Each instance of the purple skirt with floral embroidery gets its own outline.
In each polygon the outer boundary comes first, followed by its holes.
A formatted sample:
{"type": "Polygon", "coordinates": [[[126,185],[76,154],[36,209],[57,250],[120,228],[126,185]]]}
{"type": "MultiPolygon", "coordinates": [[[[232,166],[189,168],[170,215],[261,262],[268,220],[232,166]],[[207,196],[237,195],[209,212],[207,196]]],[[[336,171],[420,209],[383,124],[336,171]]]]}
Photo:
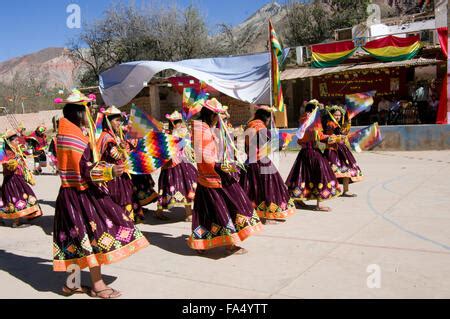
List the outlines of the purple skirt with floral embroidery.
{"type": "Polygon", "coordinates": [[[326,149],[324,153],[326,157],[330,163],[333,170],[337,178],[340,179],[347,177],[350,178],[350,182],[355,182],[363,180],[363,175],[357,163],[357,162],[349,148],[343,143],[337,143],[337,150],[333,149],[326,149]]]}
{"type": "Polygon", "coordinates": [[[74,188],[61,188],[56,201],[56,208],[54,220],[53,245],[53,265],[54,271],[66,271],[69,265],[76,264],[82,268],[87,267],[91,268],[104,264],[109,264],[125,258],[149,245],[148,241],[136,227],[124,209],[113,201],[111,197],[95,188],[90,188],[84,191],[80,191],[74,188]]]}
{"type": "Polygon", "coordinates": [[[169,209],[175,206],[182,206],[187,205],[193,202],[197,185],[197,170],[192,164],[183,162],[175,166],[160,170],[161,171],[158,182],[159,190],[158,209],[169,209]]]}
{"type": "Polygon", "coordinates": [[[32,219],[42,216],[42,212],[35,195],[33,191],[22,175],[14,174],[4,176],[4,181],[3,181],[0,204],[0,219],[9,219],[9,220],[21,218],[32,219]]]}
{"type": "Polygon", "coordinates": [[[242,171],[240,175],[240,183],[246,193],[253,204],[260,218],[273,219],[283,219],[292,215],[295,211],[295,206],[290,197],[287,187],[275,166],[267,157],[256,162],[246,165],[246,171],[242,171]]]}
{"type": "Polygon", "coordinates": [[[128,211],[129,217],[137,222],[144,219],[142,208],[138,201],[134,195],[133,182],[127,174],[124,174],[112,180],[107,183],[108,190],[112,200],[123,208],[128,211]]]}
{"type": "Polygon", "coordinates": [[[154,179],[153,181],[152,175],[148,174],[149,175],[132,175],[132,180],[135,200],[142,206],[145,206],[157,200],[158,196],[157,192],[154,190],[155,184],[154,179]]]}
{"type": "Polygon", "coordinates": [[[341,190],[338,181],[328,161],[318,149],[312,147],[310,143],[302,145],[301,150],[298,155],[286,181],[291,198],[298,200],[317,200],[322,201],[341,195],[341,190]]]}
{"type": "Polygon", "coordinates": [[[198,185],[195,196],[192,220],[192,233],[188,241],[188,245],[193,249],[202,250],[210,249],[215,247],[232,245],[244,240],[255,233],[261,230],[262,226],[258,216],[254,209],[252,204],[237,180],[230,174],[219,172],[222,179],[222,188],[207,188],[202,185],[198,185]]]}

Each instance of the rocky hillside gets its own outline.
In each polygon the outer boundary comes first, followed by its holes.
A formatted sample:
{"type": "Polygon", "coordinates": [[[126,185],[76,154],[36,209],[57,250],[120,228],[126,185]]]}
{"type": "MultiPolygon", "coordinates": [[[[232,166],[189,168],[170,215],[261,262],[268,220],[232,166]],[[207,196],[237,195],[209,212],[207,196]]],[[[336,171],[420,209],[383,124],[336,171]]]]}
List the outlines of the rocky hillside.
{"type": "Polygon", "coordinates": [[[66,49],[62,48],[47,48],[40,51],[24,56],[11,59],[4,62],[0,62],[0,81],[4,82],[8,82],[12,80],[16,74],[25,77],[39,77],[47,80],[49,88],[55,87],[68,89],[74,86],[74,80],[76,77],[77,68],[73,61],[68,57],[66,55],[66,49]]]}

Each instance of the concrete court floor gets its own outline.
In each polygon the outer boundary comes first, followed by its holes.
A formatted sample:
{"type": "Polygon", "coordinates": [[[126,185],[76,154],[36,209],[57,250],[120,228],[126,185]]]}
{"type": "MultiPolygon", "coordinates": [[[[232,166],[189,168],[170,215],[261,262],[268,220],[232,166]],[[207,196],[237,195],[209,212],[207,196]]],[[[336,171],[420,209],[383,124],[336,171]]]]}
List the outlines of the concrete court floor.
{"type": "MultiPolygon", "coordinates": [[[[430,298],[450,298],[450,280],[448,275],[450,264],[450,151],[402,152],[374,152],[355,154],[365,176],[365,181],[351,185],[351,190],[360,196],[356,198],[338,198],[325,203],[334,210],[330,213],[300,210],[283,224],[265,226],[263,232],[248,239],[242,245],[250,251],[247,255],[224,257],[220,249],[202,258],[189,249],[185,241],[190,232],[190,224],[183,221],[183,209],[178,208],[170,213],[172,221],[162,222],[148,216],[145,224],[138,226],[151,242],[151,246],[123,261],[103,268],[107,282],[124,293],[122,298],[430,298]],[[375,276],[379,279],[377,287],[368,285],[375,276]]],[[[34,222],[32,227],[21,229],[0,227],[0,298],[64,298],[59,293],[67,275],[63,273],[53,273],[51,265],[52,227],[55,201],[60,183],[58,176],[37,176],[37,185],[34,189],[42,205],[44,216],[34,222]]],[[[281,153],[280,172],[285,179],[297,153],[281,153]]],[[[84,271],[83,283],[88,284],[89,275],[84,271]]],[[[157,209],[154,204],[147,207],[152,210],[157,209]]],[[[88,298],[86,295],[70,298],[88,298]]],[[[157,181],[157,173],[153,177],[157,181]]]]}

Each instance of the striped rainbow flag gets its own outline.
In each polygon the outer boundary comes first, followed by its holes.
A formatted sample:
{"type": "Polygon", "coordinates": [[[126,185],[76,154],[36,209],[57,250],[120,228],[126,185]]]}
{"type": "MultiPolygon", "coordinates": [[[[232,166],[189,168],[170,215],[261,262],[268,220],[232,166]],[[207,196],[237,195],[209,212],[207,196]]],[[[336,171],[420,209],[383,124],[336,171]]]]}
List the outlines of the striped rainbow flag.
{"type": "Polygon", "coordinates": [[[283,52],[282,48],[275,31],[270,20],[269,21],[270,49],[271,58],[272,94],[272,100],[273,106],[277,108],[279,112],[284,112],[284,102],[282,89],[281,84],[281,79],[280,66],[283,60],[283,52]]]}
{"type": "Polygon", "coordinates": [[[374,40],[365,44],[362,48],[364,50],[372,56],[380,60],[385,62],[396,61],[408,60],[413,58],[418,53],[422,46],[419,35],[405,38],[398,37],[390,35],[379,39],[374,40]]]}
{"type": "Polygon", "coordinates": [[[318,68],[332,67],[337,65],[351,56],[355,52],[357,48],[355,47],[354,42],[350,40],[351,41],[346,41],[313,45],[311,46],[312,58],[312,66],[318,68]]]}

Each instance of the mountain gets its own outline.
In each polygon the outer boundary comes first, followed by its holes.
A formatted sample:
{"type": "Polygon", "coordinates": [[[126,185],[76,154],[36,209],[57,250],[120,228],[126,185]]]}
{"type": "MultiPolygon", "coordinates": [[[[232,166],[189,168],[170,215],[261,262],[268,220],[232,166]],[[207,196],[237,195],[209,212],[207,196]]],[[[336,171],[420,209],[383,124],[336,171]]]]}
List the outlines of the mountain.
{"type": "Polygon", "coordinates": [[[67,49],[63,48],[47,48],[37,52],[8,60],[4,62],[0,62],[0,81],[5,82],[10,82],[16,74],[22,77],[36,77],[47,80],[48,84],[47,87],[52,87],[65,88],[69,89],[73,87],[77,72],[77,67],[73,61],[67,56],[67,49]]]}
{"type": "MultiPolygon", "coordinates": [[[[270,19],[277,33],[280,38],[285,27],[286,7],[281,5],[276,2],[270,2],[262,7],[243,22],[238,25],[231,28],[231,32],[234,38],[235,42],[239,45],[245,46],[246,49],[251,48],[249,53],[265,51],[267,50],[268,31],[268,20],[270,19]]],[[[225,34],[219,34],[218,39],[227,35],[225,34]]]]}

